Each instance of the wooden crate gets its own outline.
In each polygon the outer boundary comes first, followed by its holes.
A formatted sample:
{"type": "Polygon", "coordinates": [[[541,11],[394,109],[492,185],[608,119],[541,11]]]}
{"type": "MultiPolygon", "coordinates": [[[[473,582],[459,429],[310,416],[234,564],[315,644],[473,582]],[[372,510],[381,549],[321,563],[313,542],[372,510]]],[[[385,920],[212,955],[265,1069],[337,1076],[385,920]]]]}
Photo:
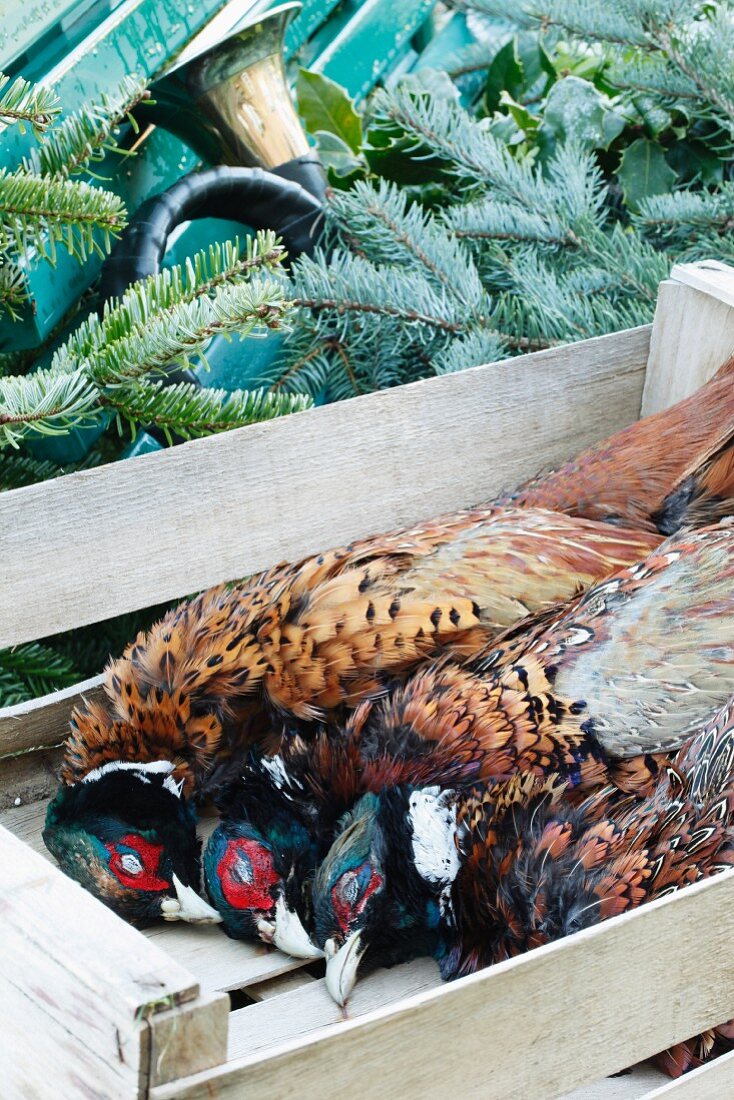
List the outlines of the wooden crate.
{"type": "MultiPolygon", "coordinates": [[[[72,702],[100,690],[96,679],[68,691],[0,712],[0,1092],[4,1100],[84,1097],[170,1100],[446,1096],[532,1100],[571,1095],[577,1100],[723,1097],[734,1093],[734,1054],[672,1083],[644,1063],[627,1076],[604,1078],[734,1014],[734,871],[553,945],[445,986],[430,959],[377,973],[359,984],[346,1012],[330,1003],[319,969],[258,945],[231,942],[216,928],[162,925],[141,934],[67,879],[43,853],[39,832],[72,702]]],[[[701,385],[734,349],[734,269],[700,263],[676,268],[661,288],[655,324],[381,393],[0,495],[0,646],[14,644],[162,601],[363,535],[482,501],[701,385]]]]}

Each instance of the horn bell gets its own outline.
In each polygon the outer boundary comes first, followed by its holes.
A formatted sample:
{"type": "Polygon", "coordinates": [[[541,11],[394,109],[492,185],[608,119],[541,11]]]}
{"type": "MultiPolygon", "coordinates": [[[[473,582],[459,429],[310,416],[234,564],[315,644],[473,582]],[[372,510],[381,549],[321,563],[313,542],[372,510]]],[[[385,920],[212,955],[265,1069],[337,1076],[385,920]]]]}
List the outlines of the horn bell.
{"type": "Polygon", "coordinates": [[[300,2],[288,2],[255,17],[248,11],[253,0],[232,0],[186,45],[167,70],[151,86],[154,122],[175,133],[209,164],[225,164],[272,169],[313,154],[292,103],[283,62],[283,38],[289,22],[302,6],[300,2]]]}

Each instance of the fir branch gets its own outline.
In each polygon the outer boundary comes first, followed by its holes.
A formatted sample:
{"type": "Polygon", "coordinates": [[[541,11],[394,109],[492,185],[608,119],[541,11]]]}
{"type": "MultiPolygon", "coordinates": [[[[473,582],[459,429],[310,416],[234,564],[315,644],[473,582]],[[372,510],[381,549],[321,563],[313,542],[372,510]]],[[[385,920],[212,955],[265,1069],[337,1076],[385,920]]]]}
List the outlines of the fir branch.
{"type": "Polygon", "coordinates": [[[38,371],[30,375],[0,378],[0,447],[9,446],[17,447],[21,439],[34,432],[49,435],[62,435],[89,416],[95,405],[97,391],[83,372],[61,373],[54,369],[38,371]]]}
{"type": "Polygon", "coordinates": [[[49,645],[33,642],[0,651],[0,706],[13,706],[25,701],[71,686],[81,679],[80,673],[70,658],[58,652],[49,645]]]}
{"type": "Polygon", "coordinates": [[[454,340],[435,356],[432,362],[433,371],[438,375],[452,373],[472,367],[494,362],[503,359],[506,353],[503,343],[497,333],[486,330],[479,330],[461,338],[454,340]]]}
{"type": "Polygon", "coordinates": [[[679,191],[668,194],[651,196],[641,201],[639,212],[633,219],[634,224],[645,233],[657,239],[682,243],[693,238],[697,238],[703,233],[730,234],[734,229],[734,183],[728,182],[720,185],[717,191],[679,191]]]}
{"type": "Polygon", "coordinates": [[[58,476],[65,471],[55,463],[50,461],[37,459],[29,455],[15,451],[0,452],[0,492],[25,487],[58,476]]]}
{"type": "Polygon", "coordinates": [[[18,320],[20,316],[20,308],[27,299],[27,293],[24,273],[20,267],[0,256],[0,309],[9,314],[12,320],[18,320]]]}
{"type": "Polygon", "coordinates": [[[376,265],[389,264],[417,270],[439,291],[445,291],[458,299],[475,314],[489,314],[490,305],[471,257],[458,241],[452,238],[445,228],[418,204],[409,202],[408,197],[393,184],[380,180],[375,186],[366,181],[358,181],[350,191],[333,193],[328,204],[329,218],[343,234],[348,235],[350,246],[376,265]]]}
{"type": "Polygon", "coordinates": [[[579,270],[569,273],[559,272],[538,257],[536,252],[532,249],[519,251],[510,261],[510,270],[516,287],[522,295],[523,307],[536,317],[546,337],[557,340],[586,339],[590,337],[649,322],[654,311],[654,298],[650,301],[615,301],[606,294],[593,293],[599,273],[592,268],[586,281],[579,270]]]}
{"type": "Polygon", "coordinates": [[[111,238],[117,236],[125,223],[126,210],[121,199],[116,195],[81,182],[39,178],[21,170],[10,172],[0,168],[0,249],[22,253],[33,251],[54,263],[56,243],[61,243],[71,255],[83,261],[91,253],[104,254],[94,232],[101,232],[105,248],[109,249],[111,238]]]}
{"type": "Polygon", "coordinates": [[[107,390],[101,397],[101,403],[123,419],[134,429],[137,423],[151,424],[162,430],[171,444],[173,432],[186,439],[207,435],[244,426],[307,409],[313,404],[306,394],[268,393],[263,390],[243,391],[229,391],[221,389],[203,389],[187,383],[166,386],[164,382],[139,379],[134,384],[107,390]]]}
{"type": "Polygon", "coordinates": [[[147,96],[145,82],[134,74],[125,77],[114,93],[102,95],[100,103],[87,106],[82,110],[70,115],[35,149],[23,160],[23,166],[28,173],[48,177],[65,178],[82,171],[93,161],[102,160],[106,152],[117,149],[113,135],[115,130],[126,118],[134,125],[130,112],[147,96]]]}
{"type": "Polygon", "coordinates": [[[61,109],[57,95],[52,89],[34,85],[18,76],[10,85],[10,77],[0,72],[0,124],[18,123],[21,132],[25,132],[25,124],[29,124],[36,135],[40,136],[52,123],[59,114],[61,109]]]}
{"type": "Polygon", "coordinates": [[[239,239],[214,244],[186,259],[184,265],[175,265],[134,284],[118,302],[105,304],[102,318],[92,314],[82,322],[66,342],[61,354],[55,361],[59,369],[74,369],[78,362],[100,352],[109,343],[126,339],[144,330],[154,315],[160,320],[167,314],[172,317],[178,306],[192,303],[224,287],[240,284],[257,271],[274,276],[278,275],[286,253],[273,232],[263,230],[254,238],[247,238],[245,253],[241,255],[239,239]]]}
{"type": "Polygon", "coordinates": [[[557,218],[543,216],[535,212],[525,211],[514,205],[486,197],[464,205],[449,207],[444,213],[446,224],[457,238],[475,242],[492,240],[533,243],[562,247],[569,243],[567,230],[557,218]]]}
{"type": "Polygon", "coordinates": [[[399,268],[379,267],[360,257],[336,250],[328,259],[320,252],[312,259],[303,255],[294,267],[292,304],[309,310],[314,314],[325,313],[331,317],[337,332],[348,324],[350,314],[367,315],[394,319],[419,331],[423,329],[453,334],[466,331],[470,326],[456,300],[443,289],[436,290],[426,278],[415,275],[407,281],[399,268]]]}
{"type": "MultiPolygon", "coordinates": [[[[14,445],[28,433],[63,434],[80,421],[100,415],[104,407],[113,406],[118,410],[154,391],[138,385],[144,375],[167,370],[176,364],[187,364],[192,356],[201,355],[208,340],[216,334],[253,334],[279,327],[290,308],[285,298],[283,284],[260,277],[248,282],[253,271],[277,271],[282,255],[273,235],[265,232],[249,245],[245,256],[240,258],[236,245],[215,247],[195,258],[183,269],[178,267],[132,286],[115,306],[106,309],[102,317],[90,316],[54,354],[50,370],[0,379],[0,446],[14,445]]],[[[200,400],[198,421],[228,427],[246,418],[277,416],[278,402],[241,395],[216,412],[213,402],[204,410],[205,397],[200,400]]],[[[160,415],[174,421],[176,409],[160,391],[157,398],[160,415]]],[[[179,410],[185,396],[191,409],[194,398],[178,389],[179,410]]],[[[289,407],[304,407],[291,400],[289,407]]]]}
{"type": "Polygon", "coordinates": [[[545,219],[556,228],[559,221],[569,233],[601,220],[605,194],[600,173],[589,152],[584,153],[572,143],[560,148],[549,165],[547,178],[526,160],[516,160],[503,142],[478,124],[458,103],[399,86],[389,93],[381,91],[376,98],[376,110],[397,125],[413,140],[413,157],[437,156],[448,164],[468,194],[482,187],[491,191],[495,199],[545,219]]]}

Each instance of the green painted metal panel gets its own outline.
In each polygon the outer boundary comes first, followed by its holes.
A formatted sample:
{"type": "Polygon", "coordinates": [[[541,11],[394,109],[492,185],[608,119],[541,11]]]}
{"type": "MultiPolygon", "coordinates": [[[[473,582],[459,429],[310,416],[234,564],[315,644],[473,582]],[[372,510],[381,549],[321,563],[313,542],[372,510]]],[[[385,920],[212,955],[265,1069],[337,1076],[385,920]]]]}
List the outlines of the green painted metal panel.
{"type": "Polygon", "coordinates": [[[320,30],[308,46],[308,67],[323,73],[347,88],[352,96],[358,101],[364,98],[372,89],[399,61],[404,52],[409,49],[412,38],[430,15],[435,0],[394,0],[389,5],[382,0],[367,0],[359,5],[356,0],[345,4],[336,15],[341,22],[341,29],[334,35],[332,22],[320,30]]]}

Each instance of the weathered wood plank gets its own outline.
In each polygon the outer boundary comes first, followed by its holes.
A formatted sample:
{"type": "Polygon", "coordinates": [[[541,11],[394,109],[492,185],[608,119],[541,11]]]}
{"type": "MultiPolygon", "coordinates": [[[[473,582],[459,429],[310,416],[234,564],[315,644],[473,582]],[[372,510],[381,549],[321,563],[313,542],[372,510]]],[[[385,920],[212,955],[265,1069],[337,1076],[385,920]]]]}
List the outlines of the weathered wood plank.
{"type": "Polygon", "coordinates": [[[713,1061],[690,1072],[675,1081],[671,1081],[647,1095],[643,1100],[726,1100],[734,1095],[734,1052],[730,1052],[713,1061]]]}
{"type": "Polygon", "coordinates": [[[651,338],[641,415],[647,415],[669,406],[692,393],[709,379],[734,351],[734,268],[709,261],[698,264],[677,265],[672,268],[671,279],[660,284],[651,338]]]}
{"type": "Polygon", "coordinates": [[[285,1044],[280,1050],[231,1062],[226,1067],[152,1090],[150,1100],[234,1100],[246,1093],[248,1100],[277,1096],[282,1100],[341,1097],[353,1088],[353,1066],[369,1064],[370,1070],[360,1077],[360,1098],[436,1095],[436,1081],[461,1081],[462,1097],[503,1100],[510,1095],[546,1100],[621,1069],[734,1014],[734,962],[730,948],[734,925],[734,872],[730,872],[570,938],[355,1021],[339,1024],[319,1038],[285,1044]],[[494,1054],[477,1063],[477,1050],[494,1054]]]}
{"type": "Polygon", "coordinates": [[[13,808],[17,800],[24,804],[36,802],[50,797],[58,786],[58,772],[61,762],[61,751],[58,747],[41,751],[25,752],[15,756],[0,758],[0,821],[2,821],[2,811],[13,808]]]}
{"type": "Polygon", "coordinates": [[[218,926],[198,927],[175,923],[161,925],[145,930],[146,937],[159,947],[196,977],[203,991],[226,991],[245,988],[254,983],[296,970],[305,965],[306,960],[292,958],[262,943],[230,940],[218,926]]]}
{"type": "Polygon", "coordinates": [[[230,1061],[278,1046],[284,1042],[309,1035],[326,1027],[362,1016],[372,1011],[441,984],[437,967],[433,960],[420,959],[393,969],[376,971],[358,984],[348,1006],[342,1009],[330,998],[323,979],[277,994],[277,982],[272,985],[272,996],[258,1004],[247,1006],[231,1013],[230,1020],[228,1055],[230,1061]]]}
{"type": "Polygon", "coordinates": [[[229,997],[224,994],[206,994],[194,1001],[171,1010],[158,1013],[150,1019],[150,1063],[148,1087],[169,1082],[187,1074],[201,1071],[226,1062],[229,1007],[229,997]]]}
{"type": "Polygon", "coordinates": [[[74,706],[86,700],[92,701],[102,697],[102,676],[100,675],[57,692],[10,707],[0,708],[0,759],[4,756],[35,748],[61,744],[68,734],[68,718],[74,706]]]}
{"type": "Polygon", "coordinates": [[[2,562],[0,648],[70,628],[173,598],[362,536],[481,501],[638,418],[650,330],[645,327],[405,386],[190,443],[175,448],[0,494],[0,558],[2,562]]]}
{"type": "MultiPolygon", "coordinates": [[[[21,1045],[29,1054],[20,1058],[20,1090],[9,1095],[48,1095],[48,1082],[59,1080],[55,1095],[84,1095],[134,1100],[147,1071],[145,1017],[165,1005],[172,1006],[197,997],[199,985],[185,970],[5,829],[0,827],[0,945],[0,981],[3,987],[3,1026],[0,1030],[0,1064],[11,1065],[21,1045]],[[33,1040],[47,1034],[55,1065],[51,1076],[43,1056],[29,1056],[45,1044],[33,1040]],[[20,1044],[14,1030],[17,1020],[23,1020],[24,1039],[20,1044]]],[[[2,1074],[2,1090],[5,1095],[7,1077],[2,1074]]]]}

